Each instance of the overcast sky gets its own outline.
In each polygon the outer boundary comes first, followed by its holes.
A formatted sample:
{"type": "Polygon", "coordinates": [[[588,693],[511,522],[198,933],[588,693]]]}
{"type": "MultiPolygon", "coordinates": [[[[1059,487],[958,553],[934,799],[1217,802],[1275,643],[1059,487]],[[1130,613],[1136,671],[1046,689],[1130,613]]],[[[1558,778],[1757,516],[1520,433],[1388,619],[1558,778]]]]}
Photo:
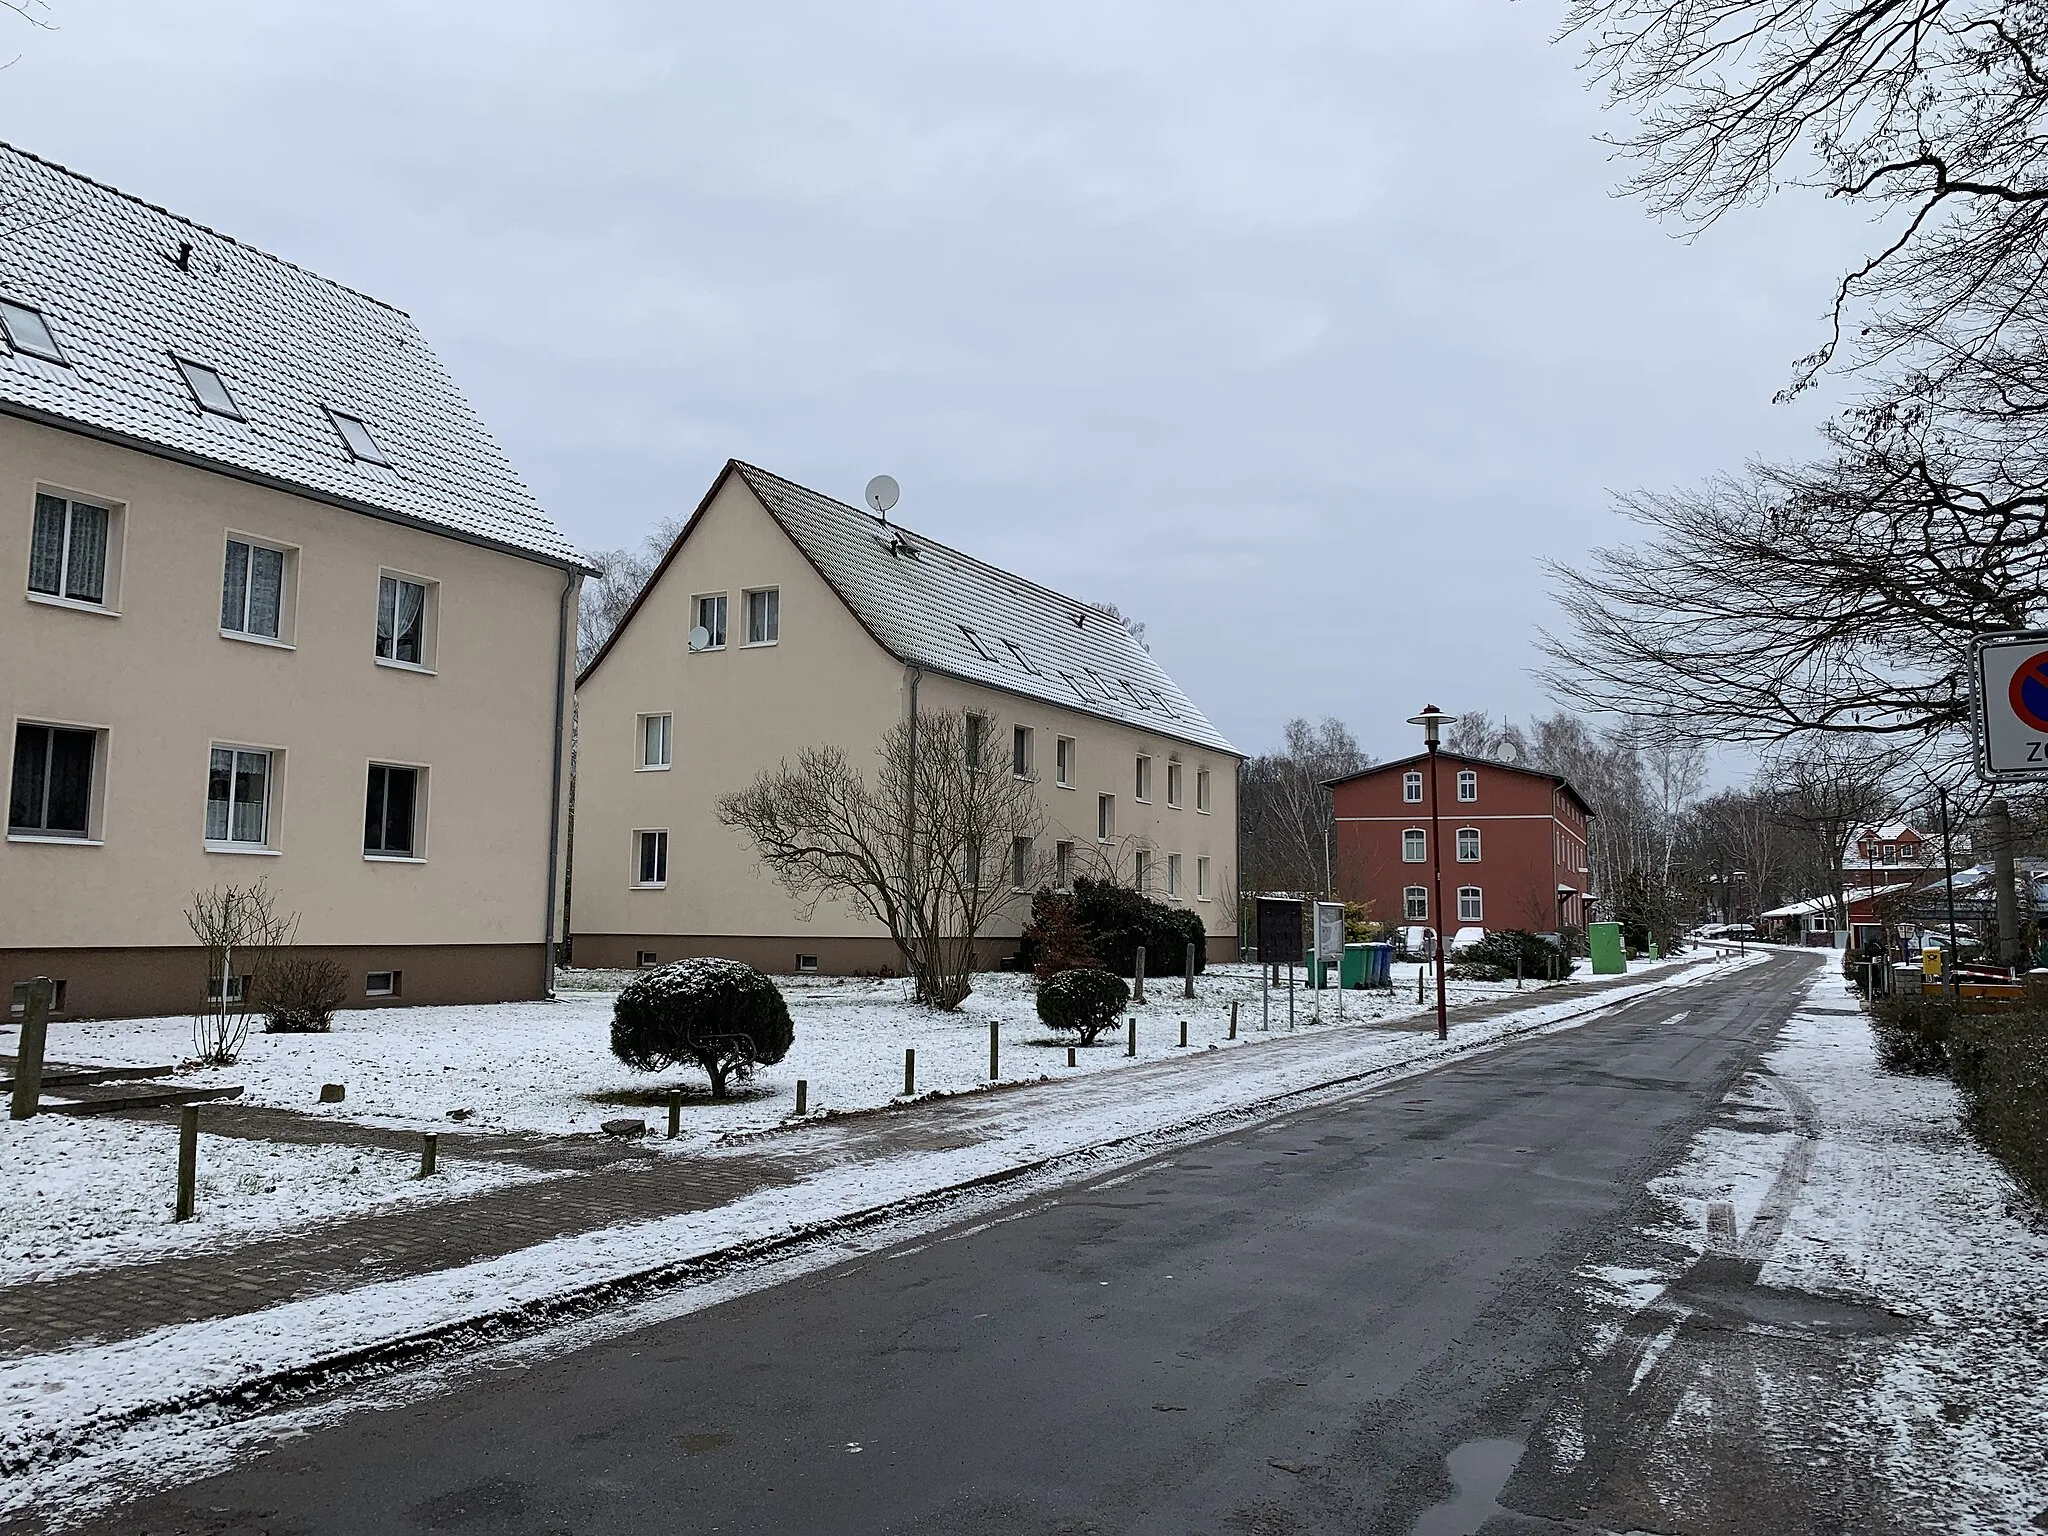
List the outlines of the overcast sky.
{"type": "Polygon", "coordinates": [[[687,513],[730,455],[853,501],[877,471],[901,480],[903,524],[1147,623],[1155,654],[1243,750],[1269,748],[1288,716],[1338,714],[1381,756],[1407,751],[1420,703],[1522,714],[1549,707],[1528,671],[1551,605],[1539,561],[1627,536],[1609,491],[1689,482],[1750,455],[1804,451],[1821,403],[1772,406],[1792,359],[1815,344],[1830,283],[1867,232],[1839,210],[1791,203],[1748,214],[1689,242],[1622,200],[1574,45],[1551,43],[1562,0],[1326,0],[854,4],[773,0],[722,6],[635,1],[307,4],[54,0],[49,33],[1,19],[0,136],[409,310],[569,536],[590,549],[636,542],[659,517],[687,513]]]}

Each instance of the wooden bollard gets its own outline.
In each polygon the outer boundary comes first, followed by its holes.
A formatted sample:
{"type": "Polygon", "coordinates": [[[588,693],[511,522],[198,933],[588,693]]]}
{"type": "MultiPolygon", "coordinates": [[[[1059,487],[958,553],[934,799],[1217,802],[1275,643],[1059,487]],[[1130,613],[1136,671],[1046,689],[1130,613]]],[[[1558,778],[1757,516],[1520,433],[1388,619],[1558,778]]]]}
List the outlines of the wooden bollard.
{"type": "Polygon", "coordinates": [[[174,1220],[183,1221],[193,1218],[196,1202],[196,1176],[199,1116],[199,1106],[191,1105],[182,1108],[180,1113],[177,1179],[174,1220]]]}
{"type": "Polygon", "coordinates": [[[30,981],[17,1049],[9,1117],[17,1121],[32,1118],[38,1110],[47,1032],[47,1020],[54,988],[48,977],[38,977],[30,981]]]}
{"type": "Polygon", "coordinates": [[[1145,1002],[1144,984],[1146,969],[1146,951],[1144,946],[1138,946],[1135,955],[1133,1001],[1140,1004],[1145,1002]]]}
{"type": "Polygon", "coordinates": [[[1239,1000],[1231,1000],[1230,1007],[1228,1038],[1232,1040],[1237,1039],[1239,1000]]]}
{"type": "Polygon", "coordinates": [[[994,1082],[999,1076],[999,1042],[998,1023],[992,1020],[989,1024],[989,1079],[994,1082]]]}
{"type": "Polygon", "coordinates": [[[1197,952],[1195,944],[1189,943],[1186,947],[1184,985],[1184,999],[1191,999],[1195,997],[1195,978],[1197,967],[1197,952]]]}
{"type": "Polygon", "coordinates": [[[421,1163],[418,1177],[423,1179],[434,1175],[437,1169],[438,1147],[438,1135],[434,1133],[424,1133],[422,1139],[421,1163]]]}
{"type": "Polygon", "coordinates": [[[1137,1027],[1135,1017],[1128,1019],[1127,1048],[1127,1056],[1134,1058],[1137,1053],[1137,1027]]]}
{"type": "Polygon", "coordinates": [[[795,1114],[802,1117],[807,1111],[808,1089],[807,1079],[797,1079],[795,1093],[795,1114]]]}
{"type": "Polygon", "coordinates": [[[906,1097],[915,1095],[916,1059],[915,1048],[906,1048],[904,1055],[904,1080],[903,1093],[906,1097]]]}
{"type": "Polygon", "coordinates": [[[667,1133],[668,1139],[679,1139],[682,1101],[681,1091],[672,1091],[668,1097],[668,1124],[667,1133]]]}
{"type": "Polygon", "coordinates": [[[1188,1027],[1187,1022],[1184,1018],[1179,1021],[1179,1048],[1185,1048],[1188,1043],[1188,1027]]]}
{"type": "Polygon", "coordinates": [[[1077,1066],[1076,1049],[1073,1045],[1067,1046],[1067,1066],[1072,1067],[1077,1066]]]}

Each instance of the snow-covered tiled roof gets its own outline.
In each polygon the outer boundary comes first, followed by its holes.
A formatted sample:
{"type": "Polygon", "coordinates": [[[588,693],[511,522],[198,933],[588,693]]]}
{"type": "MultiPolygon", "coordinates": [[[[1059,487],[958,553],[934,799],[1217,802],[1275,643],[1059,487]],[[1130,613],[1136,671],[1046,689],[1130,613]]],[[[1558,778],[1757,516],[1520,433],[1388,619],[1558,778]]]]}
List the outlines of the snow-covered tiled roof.
{"type": "Polygon", "coordinates": [[[1099,610],[763,470],[735,461],[732,467],[883,647],[904,662],[1235,755],[1234,749],[1122,623],[1099,610]]]}
{"type": "Polygon", "coordinates": [[[407,315],[376,300],[11,146],[0,146],[0,298],[40,311],[66,358],[61,365],[0,344],[0,412],[62,426],[556,564],[584,563],[535,500],[407,315]],[[174,357],[212,369],[224,383],[245,420],[201,411],[174,357]],[[390,463],[384,467],[353,458],[329,411],[360,418],[390,463]]]}

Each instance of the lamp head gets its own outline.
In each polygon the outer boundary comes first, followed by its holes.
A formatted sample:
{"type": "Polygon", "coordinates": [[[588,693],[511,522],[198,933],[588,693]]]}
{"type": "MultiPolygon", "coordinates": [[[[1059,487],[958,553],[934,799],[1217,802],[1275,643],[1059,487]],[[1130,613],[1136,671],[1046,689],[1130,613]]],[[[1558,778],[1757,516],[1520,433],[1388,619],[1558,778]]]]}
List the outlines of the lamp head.
{"type": "Polygon", "coordinates": [[[1424,727],[1426,744],[1432,747],[1438,745],[1442,723],[1453,718],[1433,704],[1428,704],[1418,716],[1410,717],[1407,723],[1424,727]]]}

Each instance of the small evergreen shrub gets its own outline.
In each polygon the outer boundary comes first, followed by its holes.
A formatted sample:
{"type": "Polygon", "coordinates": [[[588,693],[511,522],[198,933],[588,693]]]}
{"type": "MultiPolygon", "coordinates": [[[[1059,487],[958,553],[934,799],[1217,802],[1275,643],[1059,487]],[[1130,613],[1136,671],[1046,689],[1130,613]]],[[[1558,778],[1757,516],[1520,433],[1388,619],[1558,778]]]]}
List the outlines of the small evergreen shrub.
{"type": "Polygon", "coordinates": [[[1152,900],[1131,889],[1100,880],[1077,880],[1073,894],[1076,918],[1098,963],[1124,976],[1133,973],[1138,946],[1146,949],[1146,975],[1157,977],[1182,974],[1187,944],[1195,944],[1197,973],[1206,968],[1206,933],[1199,917],[1189,911],[1152,900]]]}
{"type": "Polygon", "coordinates": [[[1488,979],[1511,979],[1516,975],[1518,961],[1521,975],[1527,979],[1568,978],[1576,968],[1571,956],[1558,944],[1536,934],[1521,930],[1489,930],[1482,939],[1459,953],[1458,960],[1463,966],[1488,968],[1495,974],[1488,979]]]}
{"type": "Polygon", "coordinates": [[[1041,984],[1036,998],[1039,1017],[1052,1030],[1078,1033],[1081,1045],[1092,1045],[1102,1032],[1112,1026],[1130,1001],[1130,989],[1120,976],[1097,968],[1060,972],[1041,984]]]}
{"type": "Polygon", "coordinates": [[[333,1015],[347,1000],[347,971],[335,960],[291,955],[267,963],[261,974],[261,1001],[267,1033],[303,1033],[330,1032],[333,1015]]]}
{"type": "Polygon", "coordinates": [[[1947,1044],[1954,1011],[1945,998],[1930,999],[1910,992],[1893,998],[1873,1000],[1870,1020],[1880,1067],[1888,1072],[1911,1075],[1932,1075],[1948,1070],[1947,1044]]]}
{"type": "Polygon", "coordinates": [[[793,1043],[794,1026],[782,994],[771,979],[753,967],[729,959],[705,958],[681,961],[642,973],[622,990],[615,1004],[610,1041],[615,1057],[636,1070],[655,1071],[679,1064],[693,1065],[708,1075],[714,1100],[726,1097],[728,1080],[746,1081],[756,1068],[782,1061],[793,1043]]]}

